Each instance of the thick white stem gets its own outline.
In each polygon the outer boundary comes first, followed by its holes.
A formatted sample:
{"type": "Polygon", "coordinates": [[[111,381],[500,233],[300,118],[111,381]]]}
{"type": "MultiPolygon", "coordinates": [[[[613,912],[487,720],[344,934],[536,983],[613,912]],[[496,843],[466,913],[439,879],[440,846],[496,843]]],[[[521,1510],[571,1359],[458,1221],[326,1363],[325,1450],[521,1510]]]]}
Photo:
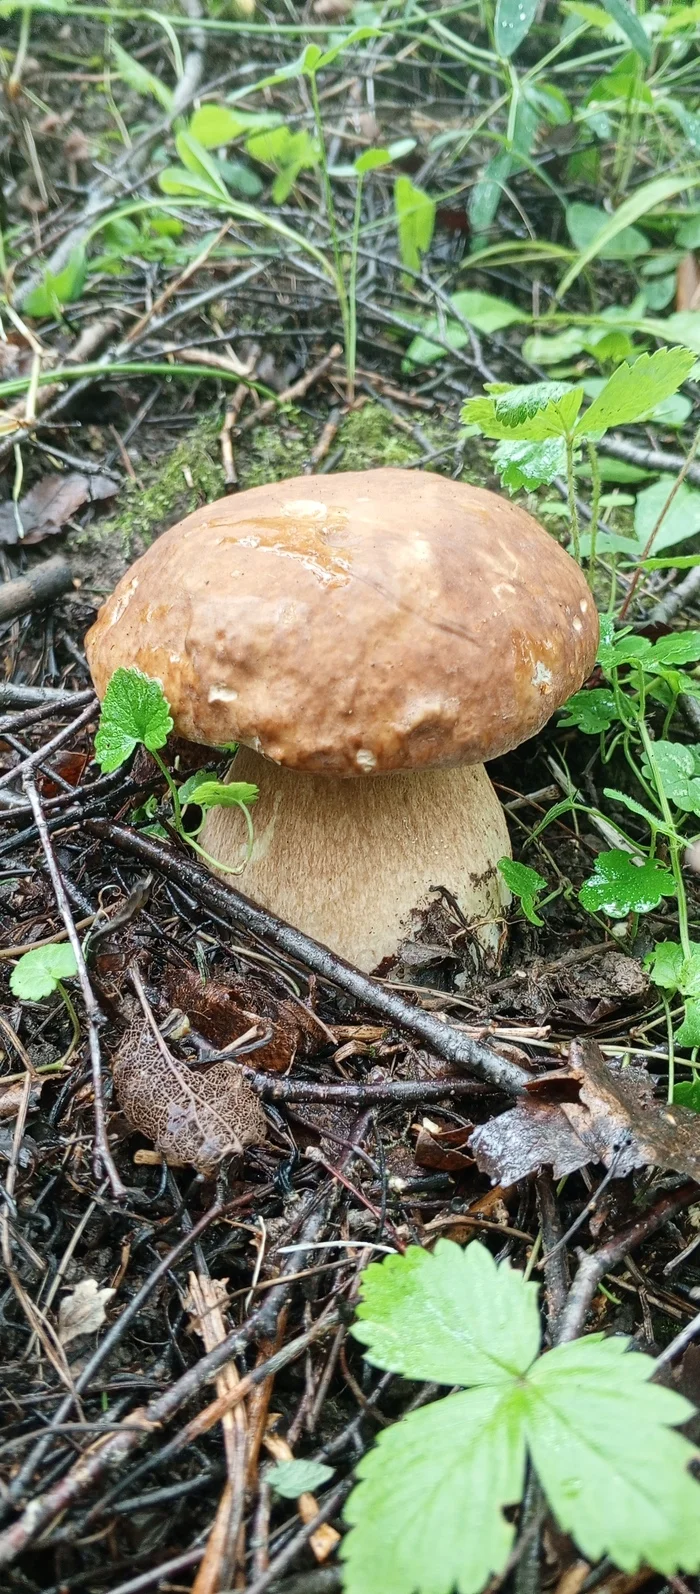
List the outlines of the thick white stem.
{"type": "MultiPolygon", "coordinates": [[[[484,946],[496,947],[508,894],[496,867],[499,858],[511,852],[504,814],[483,765],[343,780],[295,773],[242,746],[234,759],[228,778],[257,783],[261,794],[254,808],[255,842],[252,857],[237,883],[248,896],[367,972],[377,968],[387,957],[393,957],[418,925],[417,915],[436,900],[431,888],[447,887],[484,946]]],[[[227,866],[239,864],[245,854],[243,818],[235,808],[211,809],[200,839],[207,852],[227,866]]]]}

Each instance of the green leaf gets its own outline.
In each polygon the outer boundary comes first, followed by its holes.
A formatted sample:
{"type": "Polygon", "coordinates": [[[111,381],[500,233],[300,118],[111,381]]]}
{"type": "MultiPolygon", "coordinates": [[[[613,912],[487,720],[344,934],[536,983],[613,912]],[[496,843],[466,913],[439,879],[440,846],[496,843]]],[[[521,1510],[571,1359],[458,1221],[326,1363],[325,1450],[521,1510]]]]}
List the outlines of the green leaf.
{"type": "Polygon", "coordinates": [[[497,419],[510,429],[530,420],[551,403],[562,400],[571,390],[569,383],[555,381],[544,381],[536,383],[513,387],[497,395],[494,399],[495,413],[497,419]]]}
{"type": "Polygon", "coordinates": [[[448,1241],[438,1241],[435,1256],[413,1249],[370,1266],[361,1279],[363,1302],[354,1335],[370,1343],[369,1361],[403,1375],[477,1386],[417,1409],[385,1431],[357,1468],[358,1483],[345,1510],[350,1529],[341,1549],[346,1594],[473,1594],[506,1567],[514,1530],[502,1513],[523,1496],[526,1447],[559,1525],[571,1533],[590,1562],[607,1555],[628,1572],[645,1562],[669,1576],[679,1568],[693,1572],[700,1564],[700,1491],[687,1466],[698,1452],[673,1428],[687,1420],[693,1409],[684,1398],[651,1382],[656,1367],[652,1358],[628,1352],[629,1339],[592,1334],[538,1357],[539,1322],[531,1286],[474,1241],[463,1253],[448,1241]]]}
{"type": "Polygon", "coordinates": [[[674,1392],[650,1382],[656,1367],[651,1357],[628,1352],[626,1338],[592,1334],[555,1349],[540,1358],[528,1376],[529,1406],[525,1429],[534,1467],[560,1528],[572,1534],[585,1557],[594,1563],[606,1554],[627,1573],[646,1562],[670,1577],[680,1566],[700,1565],[700,1495],[687,1466],[697,1452],[672,1426],[684,1422],[693,1411],[690,1403],[674,1392]]]}
{"type": "Polygon", "coordinates": [[[159,681],[149,678],[139,670],[120,667],[112,675],[105,694],[95,744],[96,757],[104,773],[112,772],[129,758],[137,745],[141,744],[153,752],[164,746],[173,725],[168,703],[159,681]]]}
{"type": "Polygon", "coordinates": [[[205,777],[194,786],[185,794],[185,788],[189,783],[182,787],[179,792],[181,807],[192,802],[206,811],[212,807],[219,806],[226,807],[254,803],[259,795],[259,788],[255,785],[244,782],[223,783],[214,778],[206,778],[206,772],[201,772],[205,777]]]}
{"type": "Polygon", "coordinates": [[[614,724],[618,717],[614,694],[609,688],[596,688],[589,690],[582,690],[572,696],[565,705],[563,716],[559,722],[564,728],[577,727],[585,735],[599,735],[605,732],[614,724]]]}
{"type": "Polygon", "coordinates": [[[651,59],[651,43],[645,32],[639,19],[626,0],[601,0],[605,10],[626,35],[637,54],[649,65],[651,59]]]}
{"type": "MultiPolygon", "coordinates": [[[[606,222],[599,233],[580,248],[577,258],[560,282],[556,296],[557,300],[561,299],[588,264],[614,241],[624,229],[668,199],[694,185],[697,175],[692,173],[678,177],[666,177],[658,178],[640,186],[606,222]]],[[[674,329],[673,336],[684,336],[674,329]]]]}
{"type": "Polygon", "coordinates": [[[613,373],[601,392],[578,422],[577,433],[581,435],[601,435],[612,426],[628,424],[642,419],[660,403],[674,393],[687,378],[696,358],[691,351],[680,347],[659,350],[653,355],[641,354],[631,366],[625,362],[613,373]]]}
{"type": "Polygon", "coordinates": [[[222,178],[216,161],[200,143],[189,132],[181,132],[176,138],[176,149],[181,161],[186,169],[203,179],[221,199],[229,199],[228,191],[222,178]]]}
{"type": "MultiPolygon", "coordinates": [[[[679,125],[694,150],[700,151],[700,117],[681,102],[674,98],[665,98],[660,103],[660,108],[672,115],[679,125]]],[[[685,241],[678,233],[676,238],[681,244],[685,241]]]]}
{"type": "Polygon", "coordinates": [[[524,915],[534,926],[541,926],[543,921],[536,911],[538,895],[547,888],[547,881],[534,869],[507,857],[502,857],[498,862],[498,868],[512,894],[518,898],[524,915]]]}
{"type": "MultiPolygon", "coordinates": [[[[698,762],[693,750],[687,745],[659,739],[654,744],[654,760],[665,795],[674,805],[684,811],[700,815],[700,781],[697,777],[698,762]]],[[[648,761],[644,759],[642,769],[650,783],[653,779],[653,773],[648,761]]]]}
{"type": "Polygon", "coordinates": [[[700,1076],[696,1076],[692,1081],[685,1081],[675,1084],[673,1094],[673,1102],[693,1112],[700,1113],[700,1076]]]}
{"type": "Polygon", "coordinates": [[[675,1033],[674,1039],[677,1045],[691,1049],[700,1046],[700,999],[690,999],[684,1003],[684,1021],[675,1033]]]}
{"type": "Polygon", "coordinates": [[[365,1357],[373,1365],[410,1377],[450,1384],[501,1385],[525,1372],[538,1351],[540,1336],[536,1285],[525,1283],[521,1274],[512,1271],[507,1262],[497,1265],[486,1248],[476,1243],[463,1250],[451,1241],[439,1239],[433,1253],[411,1245],[404,1255],[389,1256],[381,1263],[370,1264],[362,1276],[362,1297],[352,1335],[369,1347],[365,1357]]]}
{"type": "Polygon", "coordinates": [[[536,334],[525,339],[522,348],[522,353],[527,360],[537,365],[545,365],[556,364],[574,358],[585,349],[585,334],[579,329],[572,327],[554,335],[536,334]]]}
{"type": "Polygon", "coordinates": [[[185,166],[164,168],[158,175],[158,186],[164,194],[175,196],[184,195],[201,197],[217,203],[222,203],[221,186],[213,184],[207,177],[189,170],[185,166]]]}
{"type": "Polygon", "coordinates": [[[112,53],[119,75],[127,85],[140,95],[154,97],[166,111],[170,111],[173,103],[173,92],[153,74],[143,67],[141,63],[128,54],[113,38],[111,44],[112,53]]]}
{"type": "Polygon", "coordinates": [[[565,438],[573,429],[583,396],[581,388],[565,389],[560,397],[545,401],[539,406],[535,396],[530,407],[525,396],[540,389],[559,388],[564,384],[537,383],[497,397],[480,397],[468,400],[462,409],[462,420],[468,424],[476,424],[485,436],[498,440],[523,440],[541,443],[550,438],[565,438]]]}
{"type": "Polygon", "coordinates": [[[662,897],[675,895],[676,886],[671,872],[649,859],[638,865],[626,851],[613,849],[599,855],[592,874],[579,891],[579,902],[589,911],[602,912],[616,919],[623,919],[631,912],[647,912],[659,905],[662,897]]]}
{"type": "MultiPolygon", "coordinates": [[[[356,1470],[358,1482],[345,1508],[345,1518],[352,1526],[339,1551],[345,1564],[343,1582],[345,1594],[478,1594],[491,1577],[505,1569],[515,1530],[502,1511],[521,1497],[524,1481],[523,1392],[510,1382],[460,1393],[415,1411],[383,1432],[374,1448],[362,1458],[356,1470]]],[[[411,1316],[411,1332],[420,1331],[421,1319],[411,1316]]]]}
{"type": "Polygon", "coordinates": [[[610,217],[605,211],[589,204],[577,201],[567,207],[566,223],[572,242],[577,250],[593,249],[595,254],[604,259],[632,260],[649,251],[649,241],[643,233],[634,227],[619,228],[604,242],[600,242],[609,229],[610,217]]]}
{"type": "Polygon", "coordinates": [[[494,451],[493,460],[501,478],[502,483],[511,493],[522,488],[531,492],[543,485],[548,485],[566,469],[566,448],[564,440],[554,437],[539,443],[520,441],[511,442],[504,440],[499,443],[494,451]]]}
{"type": "MultiPolygon", "coordinates": [[[[450,302],[463,319],[478,332],[490,333],[499,331],[510,325],[525,321],[529,318],[510,302],[479,290],[467,290],[453,295],[450,302]]],[[[449,314],[445,326],[435,315],[426,319],[421,332],[411,343],[405,359],[412,364],[429,364],[445,356],[447,351],[429,341],[431,334],[439,332],[444,341],[457,350],[469,343],[469,333],[459,323],[450,319],[449,314]]]]}
{"type": "MultiPolygon", "coordinates": [[[[655,537],[653,547],[656,552],[668,547],[674,546],[700,533],[700,491],[682,482],[663,517],[655,537]]],[[[675,479],[664,475],[637,495],[634,519],[634,526],[637,543],[640,549],[645,546],[652,531],[657,524],[675,479]]]]}
{"type": "Polygon", "coordinates": [[[29,292],[22,301],[22,309],[28,316],[37,317],[56,314],[57,307],[74,302],[80,298],[87,276],[87,259],[84,246],[79,245],[72,252],[66,264],[58,274],[46,272],[42,283],[29,292]]]}
{"type": "Polygon", "coordinates": [[[354,168],[358,175],[365,175],[370,172],[381,168],[391,163],[393,157],[388,148],[370,148],[355,159],[354,168]]]}
{"type": "Polygon", "coordinates": [[[21,1000],[38,1001],[52,994],[60,981],[73,977],[77,974],[77,965],[73,949],[69,942],[38,947],[27,952],[18,960],[10,976],[10,987],[13,994],[21,1000]]]}
{"type": "Polygon", "coordinates": [[[644,819],[649,826],[661,834],[668,835],[674,834],[672,829],[665,824],[660,815],[656,815],[635,799],[623,792],[612,788],[604,788],[604,795],[611,800],[620,804],[631,812],[644,819]]]}
{"type": "Polygon", "coordinates": [[[403,266],[418,273],[421,268],[421,257],[429,249],[434,230],[436,205],[426,192],[414,185],[409,177],[403,175],[396,178],[394,188],[394,199],[397,220],[400,256],[403,266]]]}
{"type": "Polygon", "coordinates": [[[219,148],[228,144],[245,133],[267,129],[278,125],[281,119],[277,113],[253,113],[241,112],[222,105],[205,103],[196,110],[190,120],[188,132],[205,149],[219,148]]]}
{"type": "Polygon", "coordinates": [[[501,57],[508,58],[513,55],[523,41],[530,29],[537,13],[538,0],[497,0],[494,24],[494,41],[497,52],[501,57]]]}
{"type": "Polygon", "coordinates": [[[469,199],[468,213],[471,226],[475,234],[487,230],[494,220],[499,206],[504,186],[512,172],[515,164],[513,156],[509,150],[504,149],[494,156],[484,168],[480,178],[473,188],[469,199]]]}
{"type": "Polygon", "coordinates": [[[664,989],[675,991],[679,989],[684,959],[683,949],[678,942],[665,941],[656,944],[653,950],[644,961],[652,982],[664,989]]]}
{"type": "Polygon", "coordinates": [[[305,1493],[314,1493],[334,1475],[334,1469],[322,1463],[311,1460],[293,1459],[277,1462],[267,1473],[267,1480],[276,1494],[285,1499],[294,1499],[305,1493]]]}

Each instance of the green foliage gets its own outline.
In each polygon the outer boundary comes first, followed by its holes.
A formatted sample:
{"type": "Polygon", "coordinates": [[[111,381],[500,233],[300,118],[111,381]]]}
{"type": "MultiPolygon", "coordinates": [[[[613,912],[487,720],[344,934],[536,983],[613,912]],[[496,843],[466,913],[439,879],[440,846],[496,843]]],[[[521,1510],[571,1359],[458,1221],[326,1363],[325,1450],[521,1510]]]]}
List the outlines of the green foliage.
{"type": "Polygon", "coordinates": [[[514,54],[528,33],[537,13],[538,0],[497,0],[494,24],[494,41],[499,55],[506,58],[514,54]]]}
{"type": "Polygon", "coordinates": [[[21,1000],[37,1002],[52,994],[63,980],[77,975],[77,965],[73,949],[69,942],[53,944],[30,950],[20,957],[10,976],[10,987],[13,994],[21,1000]]]}
{"type": "Polygon", "coordinates": [[[154,97],[166,111],[170,111],[173,103],[172,91],[157,77],[146,69],[143,65],[121,47],[116,40],[112,39],[111,48],[115,64],[120,76],[138,95],[154,97]]]}
{"type": "Polygon", "coordinates": [[[333,1476],[334,1469],[322,1463],[310,1460],[295,1459],[277,1462],[267,1473],[267,1480],[274,1492],[283,1499],[294,1499],[307,1492],[315,1492],[333,1476]]]}
{"type": "Polygon", "coordinates": [[[675,1084],[673,1094],[673,1102],[695,1112],[700,1114],[700,1076],[696,1075],[692,1081],[685,1081],[675,1084]]]}
{"type": "Polygon", "coordinates": [[[538,898],[543,890],[547,889],[547,882],[536,870],[508,857],[502,857],[498,862],[498,868],[512,894],[519,899],[523,915],[535,926],[540,926],[544,923],[537,911],[538,905],[538,898]]]}
{"type": "Polygon", "coordinates": [[[612,375],[601,392],[580,420],[577,430],[587,436],[601,435],[612,426],[627,424],[644,418],[661,402],[676,392],[688,376],[695,362],[693,352],[681,347],[659,349],[654,355],[641,354],[632,365],[623,363],[612,375]]]}
{"type": "Polygon", "coordinates": [[[676,888],[672,873],[650,860],[638,863],[626,851],[616,849],[599,854],[592,874],[579,891],[579,900],[584,907],[593,912],[602,912],[616,919],[625,918],[629,913],[647,912],[658,906],[663,897],[675,895],[676,888]]]}
{"type": "Polygon", "coordinates": [[[164,746],[173,726],[168,704],[159,681],[149,678],[139,670],[120,667],[113,674],[108,685],[102,706],[99,727],[95,741],[95,754],[103,772],[108,773],[117,769],[130,757],[138,745],[142,745],[152,753],[164,746]]]}
{"type": "Polygon", "coordinates": [[[320,147],[317,139],[313,138],[305,128],[293,133],[287,126],[280,126],[270,130],[254,133],[246,141],[246,152],[254,159],[264,165],[271,166],[277,173],[272,189],[272,198],[275,203],[281,204],[287,199],[301,171],[305,169],[312,169],[318,165],[320,158],[320,147]]]}
{"type": "Polygon", "coordinates": [[[500,476],[502,484],[511,494],[521,488],[531,492],[543,485],[548,485],[566,470],[566,452],[564,439],[554,437],[541,442],[515,441],[502,440],[495,449],[493,459],[500,476]]]}
{"type": "MultiPolygon", "coordinates": [[[[700,815],[700,764],[698,760],[698,750],[683,744],[661,739],[654,742],[654,763],[664,791],[669,801],[685,812],[700,815]]],[[[654,780],[654,773],[647,758],[642,763],[642,772],[650,782],[654,780]]]]}
{"type": "Polygon", "coordinates": [[[22,302],[22,309],[26,315],[36,317],[60,315],[61,307],[76,301],[81,297],[87,276],[87,259],[84,246],[79,245],[72,251],[66,264],[61,271],[55,274],[46,271],[43,282],[27,294],[22,302]]]}
{"type": "Polygon", "coordinates": [[[558,1524],[572,1534],[584,1555],[593,1561],[606,1554],[628,1572],[645,1562],[669,1575],[679,1567],[693,1571],[700,1563],[700,1494],[687,1466],[696,1452],[675,1429],[692,1410],[682,1397],[649,1382],[655,1366],[650,1358],[628,1351],[629,1340],[593,1334],[541,1356],[536,1289],[505,1262],[498,1267],[484,1246],[475,1241],[464,1250],[440,1239],[433,1254],[413,1247],[365,1270],[354,1336],[367,1346],[367,1360],[400,1375],[464,1388],[411,1413],[385,1431],[357,1468],[358,1483],[345,1509],[350,1531],[342,1545],[346,1594],[476,1594],[490,1578],[504,1572],[515,1532],[503,1511],[521,1500],[528,1452],[558,1524]]]}
{"type": "Polygon", "coordinates": [[[225,146],[243,135],[276,127],[281,120],[279,114],[270,112],[253,113],[236,110],[224,105],[204,103],[192,114],[189,125],[189,133],[204,149],[215,149],[225,146]]]}
{"type": "Polygon", "coordinates": [[[627,36],[633,48],[648,65],[651,61],[651,44],[638,17],[626,0],[601,0],[606,11],[627,36]]]}
{"type": "Polygon", "coordinates": [[[593,248],[602,259],[633,260],[648,252],[650,245],[644,234],[634,226],[624,227],[614,232],[609,231],[610,218],[605,211],[589,204],[577,201],[569,205],[566,212],[566,223],[572,242],[577,250],[583,251],[593,248]]]}
{"type": "MultiPolygon", "coordinates": [[[[500,331],[511,325],[525,321],[527,317],[514,305],[508,301],[478,290],[468,290],[454,294],[450,300],[454,309],[476,332],[491,333],[500,331]]],[[[412,341],[406,353],[406,365],[427,365],[445,357],[446,350],[430,341],[432,334],[439,332],[444,342],[454,349],[460,349],[469,343],[469,331],[450,317],[448,312],[444,327],[437,316],[432,315],[423,320],[421,332],[412,341]]]]}
{"type": "Polygon", "coordinates": [[[581,388],[568,387],[562,383],[536,383],[513,389],[506,394],[467,400],[462,410],[462,419],[468,424],[475,424],[485,436],[499,440],[521,440],[539,443],[552,438],[566,438],[572,431],[584,396],[581,388]]]}
{"type": "Polygon", "coordinates": [[[429,249],[434,231],[436,206],[434,201],[421,189],[415,186],[408,176],[398,176],[394,185],[394,200],[398,231],[399,251],[402,264],[412,271],[419,272],[421,268],[421,257],[429,249]]]}
{"type": "Polygon", "coordinates": [[[560,722],[565,727],[576,727],[585,735],[599,735],[609,730],[618,717],[614,693],[607,687],[580,691],[569,699],[560,722]]]}

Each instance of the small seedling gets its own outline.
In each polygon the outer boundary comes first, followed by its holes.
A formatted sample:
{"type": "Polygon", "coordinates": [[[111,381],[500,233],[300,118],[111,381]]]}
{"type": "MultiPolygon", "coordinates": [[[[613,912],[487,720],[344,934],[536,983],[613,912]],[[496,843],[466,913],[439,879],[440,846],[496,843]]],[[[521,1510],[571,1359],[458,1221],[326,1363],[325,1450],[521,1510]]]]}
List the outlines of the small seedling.
{"type": "Polygon", "coordinates": [[[433,1253],[414,1247],[369,1266],[362,1276],[362,1299],[353,1333],[366,1347],[366,1360],[401,1377],[462,1386],[462,1391],[428,1403],[386,1429],[356,1469],[358,1481],[345,1510],[350,1530],[343,1544],[345,1594],[478,1594],[490,1578],[504,1575],[516,1529],[504,1512],[521,1502],[529,1457],[559,1529],[572,1535],[583,1556],[593,1564],[606,1555],[627,1573],[644,1563],[667,1576],[700,1568],[700,1488],[688,1469],[698,1452],[676,1429],[694,1410],[685,1398],[652,1382],[655,1361],[630,1348],[630,1338],[593,1333],[541,1355],[537,1287],[474,1240],[464,1251],[448,1240],[439,1240],[433,1253]]]}
{"type": "MultiPolygon", "coordinates": [[[[221,783],[211,771],[199,771],[178,787],[160,754],[174,726],[169,705],[159,681],[149,678],[139,670],[120,667],[112,675],[105,693],[95,745],[96,758],[104,772],[112,772],[125,763],[139,745],[143,745],[152,755],[166,781],[171,799],[173,828],[184,841],[209,863],[230,873],[240,873],[250,856],[255,835],[249,808],[258,796],[258,787],[246,782],[221,783]],[[220,865],[201,847],[196,839],[209,809],[215,806],[238,806],[244,816],[248,833],[247,853],[243,863],[235,868],[220,865]],[[183,809],[194,804],[202,811],[202,819],[195,830],[187,830],[183,823],[183,809]]],[[[163,834],[161,828],[150,826],[158,833],[163,834]]]]}
{"type": "Polygon", "coordinates": [[[502,857],[498,862],[498,868],[513,896],[519,899],[522,912],[529,922],[540,928],[544,922],[537,912],[541,905],[539,901],[542,891],[547,890],[547,882],[537,871],[529,867],[507,857],[502,857]]]}
{"type": "Polygon", "coordinates": [[[67,1050],[57,1063],[49,1065],[52,1070],[64,1066],[72,1056],[80,1036],[79,1022],[72,1000],[62,981],[76,976],[78,971],[74,951],[69,942],[59,942],[29,950],[20,957],[10,976],[10,986],[12,993],[22,1001],[38,1002],[56,992],[60,995],[69,1017],[72,1028],[72,1038],[67,1050]]]}

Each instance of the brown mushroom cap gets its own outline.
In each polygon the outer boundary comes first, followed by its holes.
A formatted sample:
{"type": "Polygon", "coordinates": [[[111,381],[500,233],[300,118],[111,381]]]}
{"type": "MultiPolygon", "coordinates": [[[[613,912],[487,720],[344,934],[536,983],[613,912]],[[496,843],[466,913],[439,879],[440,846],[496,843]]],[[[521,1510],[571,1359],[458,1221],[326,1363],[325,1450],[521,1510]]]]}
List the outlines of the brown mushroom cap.
{"type": "Polygon", "coordinates": [[[135,666],[162,683],[179,734],[211,746],[240,741],[290,769],[344,777],[485,761],[502,754],[533,735],[589,675],[596,653],[599,623],[588,585],[575,562],[523,509],[495,494],[433,474],[382,469],[269,484],[205,506],[165,533],[127,572],[86,637],[88,659],[100,697],[117,666],[135,666]]]}

